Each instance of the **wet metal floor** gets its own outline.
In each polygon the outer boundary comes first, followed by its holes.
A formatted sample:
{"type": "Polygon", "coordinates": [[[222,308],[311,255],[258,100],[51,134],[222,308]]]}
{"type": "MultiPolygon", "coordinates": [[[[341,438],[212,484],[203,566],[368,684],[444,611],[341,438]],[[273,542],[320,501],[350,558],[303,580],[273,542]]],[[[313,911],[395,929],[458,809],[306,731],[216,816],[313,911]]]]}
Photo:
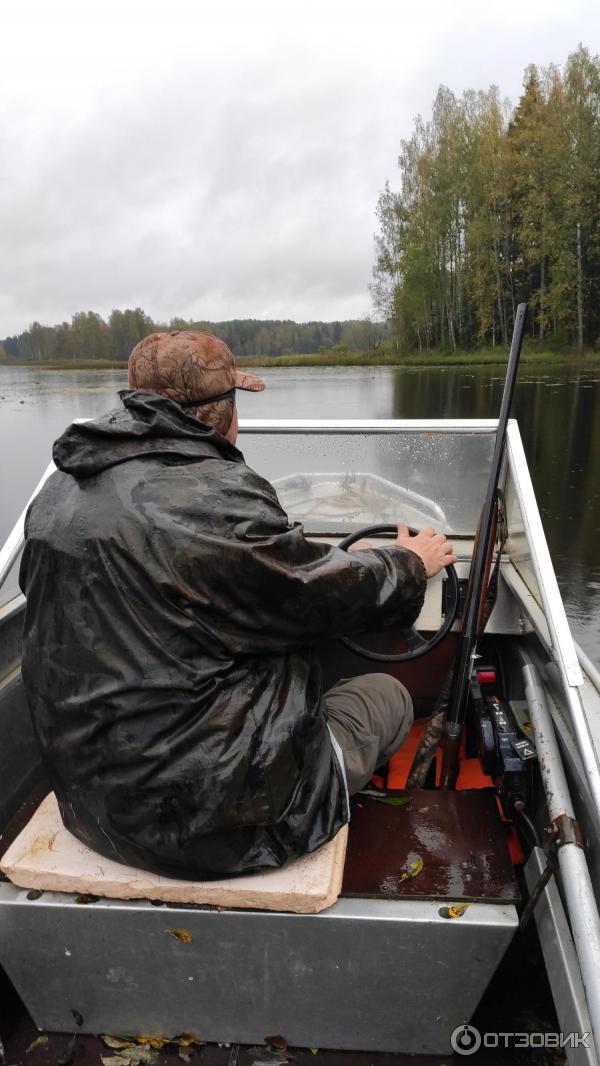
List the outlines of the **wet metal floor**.
{"type": "Polygon", "coordinates": [[[359,795],[353,799],[342,895],[390,899],[405,898],[508,903],[519,903],[520,895],[507,848],[504,829],[494,794],[487,790],[451,791],[419,790],[408,794],[392,793],[385,799],[359,795]]]}

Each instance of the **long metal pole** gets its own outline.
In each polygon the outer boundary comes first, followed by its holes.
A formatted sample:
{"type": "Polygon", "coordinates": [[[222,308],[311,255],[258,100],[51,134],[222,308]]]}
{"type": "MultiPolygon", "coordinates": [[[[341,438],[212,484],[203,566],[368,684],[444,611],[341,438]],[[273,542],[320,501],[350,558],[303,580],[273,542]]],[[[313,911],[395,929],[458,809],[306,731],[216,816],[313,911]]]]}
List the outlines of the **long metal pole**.
{"type": "Polygon", "coordinates": [[[491,540],[493,533],[498,484],[504,452],[507,427],[516,381],[525,325],[527,305],[523,303],[518,305],[515,321],[487,489],[475,543],[461,631],[459,636],[445,727],[444,754],[441,782],[441,788],[454,788],[458,774],[458,755],[460,740],[466,712],[467,698],[477,646],[478,622],[491,540]]]}
{"type": "MultiPolygon", "coordinates": [[[[562,884],[566,900],[570,922],[584,986],[596,1044],[600,1043],[600,919],[584,850],[577,842],[559,840],[558,853],[562,884]]],[[[534,727],[536,748],[551,822],[555,824],[565,818],[570,825],[575,825],[574,810],[556,738],[553,724],[536,668],[533,664],[527,663],[522,668],[529,714],[534,727]]]]}

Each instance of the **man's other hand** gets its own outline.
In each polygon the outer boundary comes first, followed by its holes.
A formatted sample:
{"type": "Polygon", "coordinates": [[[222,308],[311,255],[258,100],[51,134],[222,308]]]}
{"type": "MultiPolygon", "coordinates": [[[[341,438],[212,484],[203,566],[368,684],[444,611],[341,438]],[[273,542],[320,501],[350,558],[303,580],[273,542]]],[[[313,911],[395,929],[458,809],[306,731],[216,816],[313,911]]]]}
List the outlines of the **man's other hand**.
{"type": "Polygon", "coordinates": [[[456,563],[457,559],[454,553],[453,547],[447,540],[445,535],[441,533],[436,533],[432,527],[424,527],[414,536],[410,534],[407,526],[403,523],[397,523],[398,533],[396,542],[397,546],[408,549],[416,553],[422,560],[425,567],[427,578],[435,576],[440,570],[449,565],[456,563]]]}

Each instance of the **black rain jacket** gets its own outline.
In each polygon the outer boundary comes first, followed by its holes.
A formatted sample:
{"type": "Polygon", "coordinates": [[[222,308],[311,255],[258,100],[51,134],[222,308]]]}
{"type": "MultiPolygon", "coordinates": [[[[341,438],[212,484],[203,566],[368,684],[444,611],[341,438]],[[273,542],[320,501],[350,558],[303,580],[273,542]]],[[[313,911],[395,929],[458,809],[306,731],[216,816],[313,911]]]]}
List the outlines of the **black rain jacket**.
{"type": "Polygon", "coordinates": [[[316,644],[326,636],[412,624],[421,609],[426,583],[423,563],[414,553],[393,547],[352,553],[306,539],[299,523],[290,523],[271,484],[247,467],[240,450],[168,399],[147,391],[120,392],[122,406],[97,420],[69,427],[53,447],[57,467],[28,510],[20,584],[27,598],[24,637],[23,676],[33,720],[64,823],[73,834],[101,855],[169,876],[201,880],[277,866],[328,841],[348,818],[344,781],[327,732],[316,644]]]}

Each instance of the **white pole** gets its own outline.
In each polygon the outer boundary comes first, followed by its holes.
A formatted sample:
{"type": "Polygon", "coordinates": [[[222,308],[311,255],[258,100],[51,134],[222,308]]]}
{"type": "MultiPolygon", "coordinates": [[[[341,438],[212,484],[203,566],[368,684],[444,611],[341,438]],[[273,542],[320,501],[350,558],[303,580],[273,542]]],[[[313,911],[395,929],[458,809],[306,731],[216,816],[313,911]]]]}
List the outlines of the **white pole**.
{"type": "MultiPolygon", "coordinates": [[[[558,854],[562,884],[567,904],[567,908],[580,968],[596,1045],[600,1046],[600,919],[583,848],[574,842],[559,843],[558,854]]],[[[534,727],[537,755],[551,821],[555,823],[559,817],[574,820],[574,811],[551,717],[536,668],[530,663],[522,667],[529,714],[534,727]]]]}

